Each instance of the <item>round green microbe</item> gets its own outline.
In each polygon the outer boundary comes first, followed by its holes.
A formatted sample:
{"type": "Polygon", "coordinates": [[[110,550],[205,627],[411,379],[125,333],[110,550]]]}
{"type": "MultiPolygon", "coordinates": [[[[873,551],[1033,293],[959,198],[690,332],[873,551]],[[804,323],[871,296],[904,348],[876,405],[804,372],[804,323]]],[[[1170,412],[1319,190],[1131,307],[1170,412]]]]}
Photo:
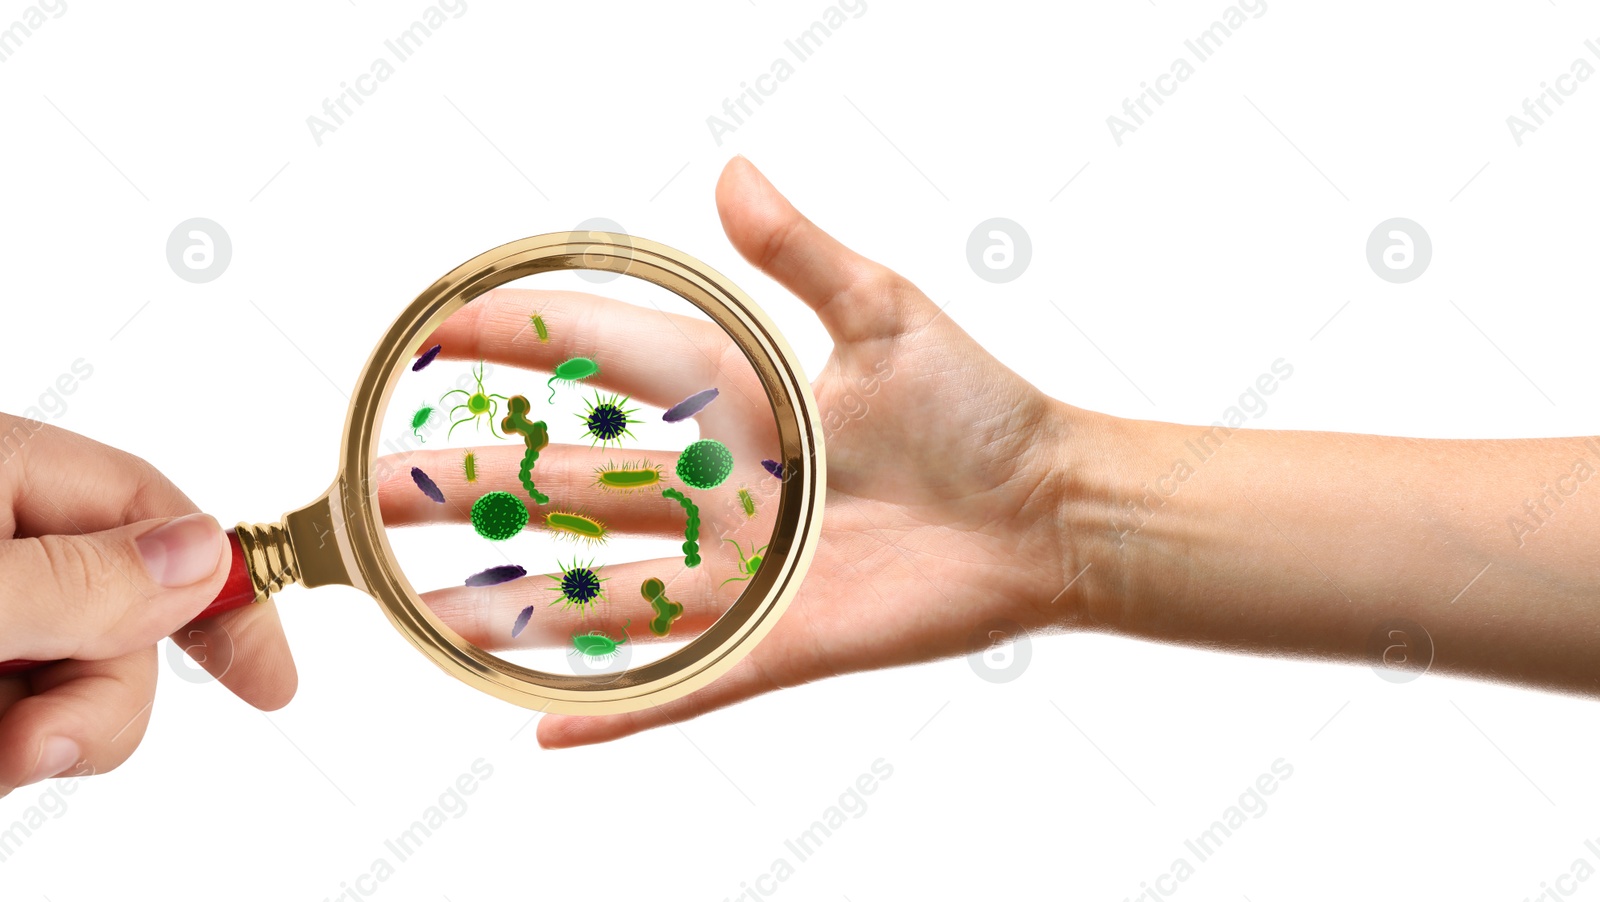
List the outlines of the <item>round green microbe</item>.
{"type": "Polygon", "coordinates": [[[723,444],[713,439],[701,439],[689,445],[679,457],[676,469],[678,477],[686,484],[698,489],[711,489],[721,484],[731,474],[733,467],[733,455],[723,444]]]}
{"type": "Polygon", "coordinates": [[[502,541],[517,535],[528,524],[529,516],[526,506],[515,496],[506,491],[495,491],[483,495],[472,505],[471,518],[474,527],[480,536],[493,541],[502,541]]]}

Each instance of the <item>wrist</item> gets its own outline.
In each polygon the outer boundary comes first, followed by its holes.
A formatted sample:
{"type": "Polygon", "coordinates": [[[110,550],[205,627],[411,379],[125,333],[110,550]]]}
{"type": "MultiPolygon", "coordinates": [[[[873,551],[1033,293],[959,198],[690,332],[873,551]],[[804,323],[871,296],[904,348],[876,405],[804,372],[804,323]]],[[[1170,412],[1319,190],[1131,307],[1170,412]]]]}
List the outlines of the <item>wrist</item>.
{"type": "Polygon", "coordinates": [[[1115,470],[1111,459],[1120,429],[1116,418],[1051,400],[1051,413],[1038,441],[1041,503],[1039,521],[1031,527],[1053,537],[1054,558],[1045,569],[1044,587],[1033,614],[1044,624],[1061,628],[1105,630],[1117,607],[1109,578],[1116,574],[1107,539],[1109,506],[1115,470]]]}
{"type": "Polygon", "coordinates": [[[1120,418],[1058,403],[1047,453],[1049,472],[1045,482],[1052,522],[1041,527],[1053,529],[1058,537],[1059,596],[1043,613],[1057,625],[1093,631],[1125,632],[1135,593],[1161,575],[1147,572],[1134,579],[1129,575],[1140,572],[1128,563],[1143,526],[1164,506],[1158,483],[1170,473],[1156,461],[1151,449],[1163,447],[1172,440],[1161,435],[1169,424],[1120,418]]]}

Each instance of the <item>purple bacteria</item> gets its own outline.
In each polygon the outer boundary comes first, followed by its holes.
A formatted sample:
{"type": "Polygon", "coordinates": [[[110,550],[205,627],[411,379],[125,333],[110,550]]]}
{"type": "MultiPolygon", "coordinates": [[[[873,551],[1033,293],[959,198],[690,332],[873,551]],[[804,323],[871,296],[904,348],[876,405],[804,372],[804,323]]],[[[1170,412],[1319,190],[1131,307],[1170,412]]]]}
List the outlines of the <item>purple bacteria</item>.
{"type": "Polygon", "coordinates": [[[442,344],[436,344],[419,357],[412,367],[413,372],[422,370],[434,361],[438,356],[442,349],[442,344]]]}
{"type": "Polygon", "coordinates": [[[471,576],[466,579],[465,585],[469,587],[483,587],[496,585],[520,578],[526,575],[526,571],[521,565],[502,565],[489,568],[471,576]]]}
{"type": "Polygon", "coordinates": [[[435,502],[441,504],[445,503],[445,497],[435,482],[423,471],[419,468],[413,467],[410,472],[414,482],[422,493],[435,502]]]}
{"type": "Polygon", "coordinates": [[[719,391],[715,388],[711,388],[692,395],[665,411],[662,418],[665,422],[676,422],[689,418],[702,410],[718,397],[719,391]]]}
{"type": "Polygon", "coordinates": [[[512,629],[511,635],[514,639],[525,629],[533,613],[534,607],[531,605],[522,610],[516,619],[512,629]]]}
{"type": "Polygon", "coordinates": [[[771,475],[781,481],[784,479],[784,465],[776,461],[768,459],[763,459],[761,463],[764,469],[771,475]]]}

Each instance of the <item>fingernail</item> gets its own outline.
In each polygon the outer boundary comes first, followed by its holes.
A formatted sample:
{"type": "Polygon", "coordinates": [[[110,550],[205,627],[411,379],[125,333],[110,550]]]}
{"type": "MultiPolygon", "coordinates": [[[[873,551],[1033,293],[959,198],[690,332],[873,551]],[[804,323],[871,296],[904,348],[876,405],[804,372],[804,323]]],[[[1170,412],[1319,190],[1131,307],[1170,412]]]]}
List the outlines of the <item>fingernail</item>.
{"type": "Polygon", "coordinates": [[[190,585],[208,577],[218,568],[221,555],[222,532],[216,521],[208,514],[198,513],[173,520],[140,536],[136,543],[146,569],[152,580],[163,586],[175,588],[190,585]]]}
{"type": "Polygon", "coordinates": [[[79,745],[73,740],[67,737],[53,736],[44,741],[40,756],[32,774],[22,785],[28,785],[58,775],[71,767],[79,759],[81,752],[79,745]]]}

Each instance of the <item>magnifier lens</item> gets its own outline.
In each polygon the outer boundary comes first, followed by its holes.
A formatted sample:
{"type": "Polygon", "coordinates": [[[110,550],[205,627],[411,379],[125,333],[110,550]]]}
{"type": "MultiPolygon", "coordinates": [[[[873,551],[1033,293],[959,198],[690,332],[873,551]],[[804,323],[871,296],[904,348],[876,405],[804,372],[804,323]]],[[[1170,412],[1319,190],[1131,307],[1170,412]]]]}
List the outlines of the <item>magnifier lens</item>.
{"type": "Polygon", "coordinates": [[[774,542],[783,471],[779,424],[763,382],[733,337],[695,305],[652,282],[612,273],[565,269],[528,276],[473,299],[449,317],[402,363],[381,418],[372,470],[392,564],[455,640],[539,674],[603,685],[672,655],[713,626],[752,585],[774,542]]]}

